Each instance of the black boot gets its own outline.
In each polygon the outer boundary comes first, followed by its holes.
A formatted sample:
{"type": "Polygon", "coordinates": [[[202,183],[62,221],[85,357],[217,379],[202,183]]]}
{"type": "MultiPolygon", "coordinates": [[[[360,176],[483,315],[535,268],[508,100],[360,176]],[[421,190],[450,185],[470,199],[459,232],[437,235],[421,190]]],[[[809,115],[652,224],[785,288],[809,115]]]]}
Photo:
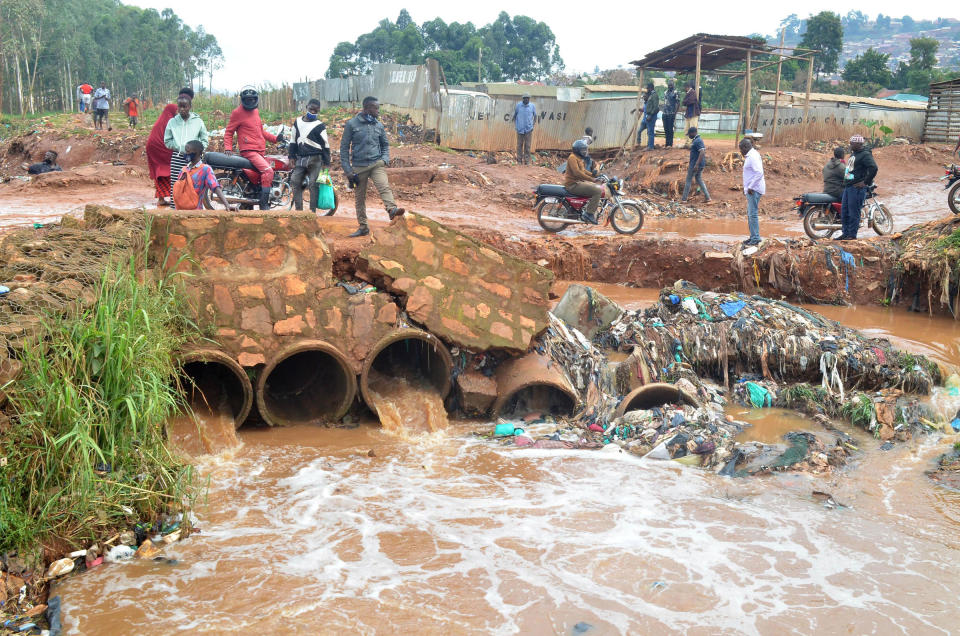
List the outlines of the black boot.
{"type": "Polygon", "coordinates": [[[259,206],[260,210],[268,210],[270,207],[270,189],[261,190],[259,201],[259,206]]]}

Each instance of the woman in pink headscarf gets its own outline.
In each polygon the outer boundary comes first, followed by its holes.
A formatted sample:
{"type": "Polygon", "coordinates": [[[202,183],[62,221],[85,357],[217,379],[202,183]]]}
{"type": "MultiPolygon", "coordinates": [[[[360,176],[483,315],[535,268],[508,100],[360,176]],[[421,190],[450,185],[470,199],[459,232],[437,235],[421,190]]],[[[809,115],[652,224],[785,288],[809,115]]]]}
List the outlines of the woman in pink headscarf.
{"type": "MultiPolygon", "coordinates": [[[[152,128],[146,146],[146,153],[150,176],[155,183],[155,192],[158,199],[157,206],[164,206],[170,205],[168,198],[172,195],[170,176],[171,157],[174,152],[164,145],[164,134],[167,123],[178,113],[176,104],[167,104],[152,128]]],[[[190,87],[182,88],[178,95],[188,95],[192,100],[194,92],[190,87]]]]}

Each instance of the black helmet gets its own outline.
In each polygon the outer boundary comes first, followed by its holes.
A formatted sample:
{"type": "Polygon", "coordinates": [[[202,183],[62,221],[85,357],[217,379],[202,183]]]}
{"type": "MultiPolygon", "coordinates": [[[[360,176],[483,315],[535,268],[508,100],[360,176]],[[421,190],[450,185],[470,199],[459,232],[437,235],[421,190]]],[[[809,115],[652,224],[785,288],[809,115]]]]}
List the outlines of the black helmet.
{"type": "Polygon", "coordinates": [[[251,86],[246,86],[241,89],[240,96],[241,105],[247,110],[253,110],[257,108],[259,103],[259,95],[256,89],[251,86]]]}
{"type": "Polygon", "coordinates": [[[587,142],[583,139],[578,139],[572,143],[572,148],[575,153],[582,156],[586,155],[588,151],[588,146],[587,142]]]}

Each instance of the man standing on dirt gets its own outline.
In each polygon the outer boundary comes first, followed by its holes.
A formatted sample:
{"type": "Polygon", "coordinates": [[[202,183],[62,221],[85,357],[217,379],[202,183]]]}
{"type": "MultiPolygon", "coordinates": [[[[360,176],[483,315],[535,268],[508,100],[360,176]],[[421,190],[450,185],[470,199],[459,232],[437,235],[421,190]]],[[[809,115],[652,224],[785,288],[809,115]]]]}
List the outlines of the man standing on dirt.
{"type": "MultiPolygon", "coordinates": [[[[288,147],[289,162],[294,165],[291,175],[292,197],[295,209],[299,211],[303,209],[303,183],[305,177],[310,193],[310,210],[316,214],[318,201],[318,191],[317,180],[321,170],[329,167],[331,160],[330,146],[325,124],[317,118],[322,103],[316,99],[309,99],[304,115],[296,119],[293,126],[294,132],[288,147]]],[[[332,208],[326,215],[332,215],[336,208],[332,208]]]]}
{"type": "Polygon", "coordinates": [[[530,102],[530,97],[529,93],[523,93],[521,102],[517,103],[515,107],[514,118],[515,126],[517,137],[517,160],[520,165],[529,164],[529,157],[531,150],[532,133],[536,122],[537,116],[535,105],[530,102]]]}
{"type": "Polygon", "coordinates": [[[348,179],[355,189],[355,207],[359,228],[348,237],[360,237],[370,234],[365,207],[368,181],[372,180],[384,204],[390,220],[405,213],[404,209],[396,205],[387,177],[386,168],[389,163],[389,145],[383,124],[378,120],[379,112],[379,103],[377,97],[369,96],[362,101],[363,110],[345,124],[341,140],[340,153],[341,165],[348,179]]]}
{"type": "Polygon", "coordinates": [[[672,79],[667,82],[667,89],[664,96],[662,121],[665,137],[665,147],[669,148],[673,146],[673,140],[675,129],[675,122],[679,101],[679,96],[675,88],[675,83],[672,79]]]}
{"type": "Polygon", "coordinates": [[[758,215],[760,198],[765,194],[765,183],[762,160],[761,156],[747,137],[739,142],[739,151],[744,158],[743,175],[743,188],[747,201],[748,223],[750,237],[742,243],[746,246],[752,246],[761,244],[758,215]]]}
{"type": "Polygon", "coordinates": [[[685,124],[688,131],[692,128],[698,128],[699,118],[701,111],[701,105],[694,82],[692,80],[687,82],[687,89],[685,97],[683,99],[682,104],[685,108],[685,124]]]}
{"type": "Polygon", "coordinates": [[[870,149],[865,147],[865,139],[860,135],[855,135],[850,138],[850,146],[851,154],[847,162],[845,177],[845,187],[842,194],[841,213],[842,232],[837,241],[856,240],[860,224],[861,209],[865,200],[868,189],[873,183],[874,178],[878,171],[878,167],[870,149]]]}
{"type": "Polygon", "coordinates": [[[696,127],[692,127],[687,130],[687,136],[692,142],[690,148],[690,157],[683,195],[682,202],[686,203],[691,189],[693,180],[695,179],[706,200],[707,204],[711,201],[709,192],[702,178],[702,172],[705,165],[705,145],[702,139],[699,135],[696,127]]]}
{"type": "Polygon", "coordinates": [[[648,140],[647,143],[647,150],[653,150],[655,138],[655,127],[659,110],[659,96],[652,81],[646,84],[647,93],[644,105],[644,125],[647,131],[648,140]]]}
{"type": "Polygon", "coordinates": [[[101,82],[100,87],[95,90],[92,95],[92,103],[94,110],[94,122],[95,128],[101,130],[106,126],[108,130],[112,130],[108,122],[108,113],[111,97],[111,93],[106,87],[105,82],[101,82]]]}

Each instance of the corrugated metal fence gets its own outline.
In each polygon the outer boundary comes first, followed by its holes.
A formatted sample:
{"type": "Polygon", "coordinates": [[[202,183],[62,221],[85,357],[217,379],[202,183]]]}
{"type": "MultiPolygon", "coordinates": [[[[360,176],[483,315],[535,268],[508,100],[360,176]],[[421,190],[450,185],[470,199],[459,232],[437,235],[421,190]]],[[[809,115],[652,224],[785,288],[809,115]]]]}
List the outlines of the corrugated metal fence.
{"type": "Polygon", "coordinates": [[[924,127],[923,141],[944,142],[954,142],[960,135],[960,79],[931,85],[929,98],[924,127]]]}
{"type": "MultiPolygon", "coordinates": [[[[843,106],[811,106],[809,110],[809,126],[806,139],[845,139],[854,134],[865,134],[869,132],[864,122],[869,121],[878,121],[874,134],[880,135],[879,126],[886,126],[894,130],[893,135],[918,140],[923,132],[925,110],[896,110],[867,108],[855,108],[843,106]]],[[[801,142],[803,138],[804,112],[803,107],[779,107],[777,111],[777,143],[801,142]]],[[[772,105],[760,104],[757,116],[757,130],[769,136],[771,132],[774,119],[772,105]]]]}
{"type": "MultiPolygon", "coordinates": [[[[441,144],[456,149],[490,151],[512,150],[517,145],[512,117],[518,100],[514,98],[497,98],[478,92],[449,90],[444,86],[438,64],[431,60],[428,64],[417,66],[390,64],[375,65],[372,75],[320,80],[294,85],[294,96],[300,105],[310,98],[320,99],[324,106],[342,104],[357,105],[367,95],[376,96],[382,104],[412,116],[415,122],[438,130],[441,144]]],[[[535,149],[567,150],[573,141],[583,135],[584,127],[591,126],[595,133],[594,148],[618,148],[624,141],[634,121],[637,101],[635,97],[566,101],[572,94],[563,94],[561,98],[538,98],[534,100],[538,114],[538,121],[534,131],[533,144],[535,149]]]]}

